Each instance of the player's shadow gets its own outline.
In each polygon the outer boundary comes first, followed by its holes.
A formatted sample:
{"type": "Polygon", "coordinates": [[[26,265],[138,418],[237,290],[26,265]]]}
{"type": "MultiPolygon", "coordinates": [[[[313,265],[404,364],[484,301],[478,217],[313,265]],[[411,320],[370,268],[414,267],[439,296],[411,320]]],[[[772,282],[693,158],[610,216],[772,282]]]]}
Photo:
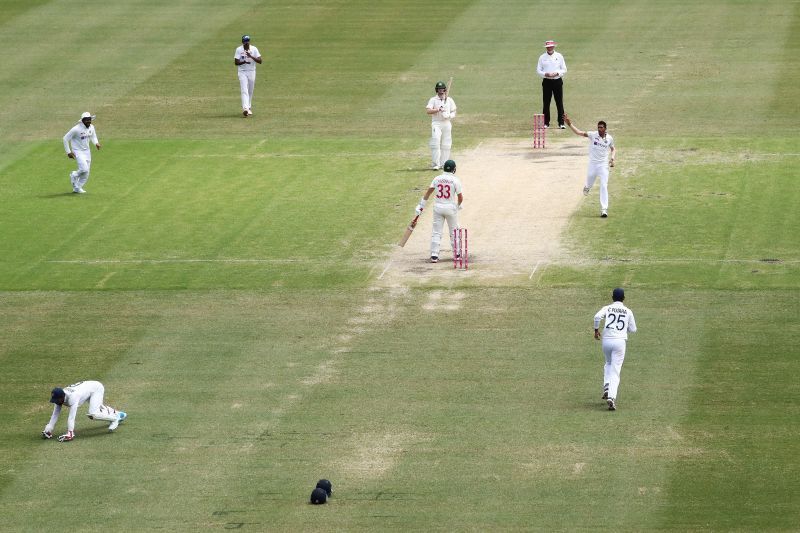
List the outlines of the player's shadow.
{"type": "Polygon", "coordinates": [[[52,199],[59,198],[76,197],[84,196],[71,192],[64,192],[62,193],[56,193],[44,195],[39,195],[38,198],[43,199],[52,199]]]}

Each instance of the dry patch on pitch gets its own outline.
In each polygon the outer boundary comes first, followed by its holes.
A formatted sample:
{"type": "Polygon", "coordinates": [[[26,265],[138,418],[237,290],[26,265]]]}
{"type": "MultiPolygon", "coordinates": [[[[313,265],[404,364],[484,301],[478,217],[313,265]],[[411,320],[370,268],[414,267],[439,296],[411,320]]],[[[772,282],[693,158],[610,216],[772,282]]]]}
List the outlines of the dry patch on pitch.
{"type": "Polygon", "coordinates": [[[354,435],[353,441],[348,448],[353,450],[352,454],[334,463],[334,467],[347,475],[348,478],[367,479],[375,479],[384,477],[393,469],[399,458],[409,447],[422,442],[431,441],[430,437],[414,433],[388,433],[383,435],[369,434],[354,435]]]}
{"type": "MultiPolygon", "coordinates": [[[[448,284],[463,278],[490,281],[511,276],[531,276],[539,266],[556,260],[563,252],[559,239],[573,213],[584,198],[582,194],[587,163],[585,142],[569,132],[555,130],[555,136],[572,135],[545,149],[533,150],[530,141],[510,140],[488,140],[468,152],[455,154],[457,173],[464,186],[464,208],[459,214],[461,226],[468,229],[469,271],[453,270],[451,248],[448,239],[444,237],[439,264],[429,264],[432,217],[430,208],[425,210],[413,234],[405,247],[396,249],[379,277],[378,284],[393,286],[406,286],[434,282],[448,284]]],[[[413,214],[413,205],[408,207],[410,219],[413,214]]],[[[398,228],[398,239],[402,233],[402,228],[398,228]]],[[[597,201],[596,195],[588,200],[597,201]]],[[[431,170],[430,179],[436,175],[431,170]]]]}

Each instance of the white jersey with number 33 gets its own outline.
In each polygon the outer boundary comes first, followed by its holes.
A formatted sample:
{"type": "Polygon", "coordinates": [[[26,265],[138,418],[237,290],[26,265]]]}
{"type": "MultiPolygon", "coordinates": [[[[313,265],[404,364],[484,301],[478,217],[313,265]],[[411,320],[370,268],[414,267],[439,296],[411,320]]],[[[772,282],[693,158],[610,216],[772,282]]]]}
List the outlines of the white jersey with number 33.
{"type": "Polygon", "coordinates": [[[602,308],[594,317],[594,328],[599,328],[600,322],[605,318],[605,324],[602,333],[603,338],[609,339],[613,338],[624,339],[628,339],[628,332],[636,332],[636,325],[633,312],[621,302],[615,302],[602,308]]]}
{"type": "Polygon", "coordinates": [[[434,189],[434,193],[435,203],[440,206],[458,206],[458,195],[462,193],[462,185],[460,181],[454,174],[446,172],[434,178],[430,186],[434,189]]]}

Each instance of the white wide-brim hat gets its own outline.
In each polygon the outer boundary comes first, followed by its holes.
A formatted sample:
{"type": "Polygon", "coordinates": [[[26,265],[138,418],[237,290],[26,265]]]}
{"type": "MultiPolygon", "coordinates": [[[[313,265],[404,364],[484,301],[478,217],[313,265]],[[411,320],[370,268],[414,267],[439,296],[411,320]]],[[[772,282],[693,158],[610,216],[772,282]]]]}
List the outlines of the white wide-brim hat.
{"type": "Polygon", "coordinates": [[[83,112],[81,116],[81,120],[85,119],[83,118],[88,118],[95,119],[95,115],[93,115],[89,112],[83,112]]]}
{"type": "Polygon", "coordinates": [[[556,47],[557,45],[558,44],[554,41],[550,40],[546,41],[545,42],[544,46],[545,48],[552,47],[556,47]]]}

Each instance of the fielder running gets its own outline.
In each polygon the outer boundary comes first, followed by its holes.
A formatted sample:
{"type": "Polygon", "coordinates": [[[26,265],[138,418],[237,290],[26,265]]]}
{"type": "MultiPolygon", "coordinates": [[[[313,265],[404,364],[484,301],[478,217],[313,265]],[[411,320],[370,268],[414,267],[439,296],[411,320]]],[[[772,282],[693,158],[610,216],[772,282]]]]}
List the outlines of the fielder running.
{"type": "Polygon", "coordinates": [[[620,379],[621,370],[625,357],[628,332],[635,333],[637,329],[633,312],[623,304],[625,297],[623,288],[615,288],[612,293],[613,303],[602,308],[594,317],[594,339],[601,340],[601,334],[599,328],[601,321],[605,322],[602,333],[602,348],[605,360],[604,369],[604,382],[602,399],[606,400],[609,410],[616,411],[616,401],[620,379]]]}
{"type": "Polygon", "coordinates": [[[90,140],[95,146],[98,151],[101,147],[92,121],[95,117],[88,112],[84,112],[81,116],[80,122],[70,129],[63,138],[63,142],[64,148],[68,157],[76,160],[77,166],[77,171],[70,172],[70,180],[74,193],[81,194],[86,192],[82,187],[88,182],[91,163],[91,153],[89,144],[90,140]]]}
{"type": "Polygon", "coordinates": [[[253,114],[251,109],[256,75],[256,63],[261,64],[262,58],[257,48],[250,45],[250,36],[245,34],[242,38],[242,46],[237,47],[234,56],[234,61],[238,69],[238,77],[240,85],[242,113],[245,118],[253,114]]]}
{"type": "Polygon", "coordinates": [[[430,146],[432,155],[431,170],[438,170],[442,168],[443,162],[449,160],[452,143],[452,128],[451,119],[455,118],[457,109],[454,100],[447,95],[447,85],[442,81],[438,81],[435,86],[436,95],[430,99],[426,107],[426,113],[432,117],[430,146]]]}
{"type": "Polygon", "coordinates": [[[606,218],[608,209],[609,198],[608,193],[609,167],[614,167],[616,154],[613,137],[607,133],[607,124],[602,120],[597,123],[597,131],[581,131],[574,126],[566,113],[564,119],[566,123],[575,134],[589,138],[589,162],[585,186],[582,192],[587,196],[597,177],[600,177],[600,195],[601,217],[606,218]]]}
{"type": "Polygon", "coordinates": [[[458,211],[463,203],[462,185],[459,179],[455,176],[456,164],[453,160],[446,160],[443,167],[444,173],[434,178],[430,186],[415,209],[417,215],[421,214],[430,196],[435,192],[435,201],[433,215],[433,225],[430,250],[431,254],[430,262],[438,263],[443,228],[445,219],[448,224],[451,246],[455,251],[455,244],[453,240],[453,232],[458,226],[458,211]]]}
{"type": "Polygon", "coordinates": [[[70,409],[67,424],[67,432],[57,438],[59,442],[71,441],[74,437],[75,420],[79,406],[88,401],[89,407],[88,418],[94,420],[101,420],[110,422],[108,427],[109,431],[113,431],[118,427],[119,423],[127,418],[126,413],[103,404],[104,396],[104,387],[99,381],[81,381],[63,388],[56,387],[52,390],[50,402],[55,404],[51,418],[42,432],[42,438],[51,439],[63,405],[67,405],[70,409]]]}

